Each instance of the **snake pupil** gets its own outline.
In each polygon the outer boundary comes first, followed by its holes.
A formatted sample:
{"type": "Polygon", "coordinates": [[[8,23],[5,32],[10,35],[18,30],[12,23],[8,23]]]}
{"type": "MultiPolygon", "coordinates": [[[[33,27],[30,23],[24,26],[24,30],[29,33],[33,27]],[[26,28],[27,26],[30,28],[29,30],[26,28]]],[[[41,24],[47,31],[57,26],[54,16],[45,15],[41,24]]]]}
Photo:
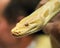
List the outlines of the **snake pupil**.
{"type": "Polygon", "coordinates": [[[29,26],[29,24],[25,24],[25,26],[29,26]]]}

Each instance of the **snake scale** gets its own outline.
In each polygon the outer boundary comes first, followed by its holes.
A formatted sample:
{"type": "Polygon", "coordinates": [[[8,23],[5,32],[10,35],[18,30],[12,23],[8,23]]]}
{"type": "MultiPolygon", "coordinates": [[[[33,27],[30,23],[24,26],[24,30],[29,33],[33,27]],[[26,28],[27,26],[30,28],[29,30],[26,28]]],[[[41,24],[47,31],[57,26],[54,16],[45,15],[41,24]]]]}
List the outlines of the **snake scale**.
{"type": "Polygon", "coordinates": [[[42,29],[43,29],[44,26],[57,14],[60,10],[60,0],[49,0],[49,1],[38,9],[33,12],[33,13],[28,16],[24,18],[18,23],[17,23],[15,27],[11,30],[13,35],[20,37],[34,33],[42,29]]]}

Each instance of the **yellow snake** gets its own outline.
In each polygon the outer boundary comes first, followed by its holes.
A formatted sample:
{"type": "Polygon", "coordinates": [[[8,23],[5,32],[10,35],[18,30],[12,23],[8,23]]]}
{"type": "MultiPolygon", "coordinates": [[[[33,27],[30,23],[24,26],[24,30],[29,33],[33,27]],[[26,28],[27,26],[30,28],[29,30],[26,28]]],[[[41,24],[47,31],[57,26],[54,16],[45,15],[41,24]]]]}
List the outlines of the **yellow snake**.
{"type": "Polygon", "coordinates": [[[18,36],[23,36],[31,34],[36,32],[42,29],[48,22],[48,21],[52,19],[52,17],[54,17],[60,10],[60,0],[49,0],[46,4],[41,7],[28,16],[24,18],[18,23],[16,25],[12,30],[12,34],[15,34],[13,35],[20,37],[18,36]]]}

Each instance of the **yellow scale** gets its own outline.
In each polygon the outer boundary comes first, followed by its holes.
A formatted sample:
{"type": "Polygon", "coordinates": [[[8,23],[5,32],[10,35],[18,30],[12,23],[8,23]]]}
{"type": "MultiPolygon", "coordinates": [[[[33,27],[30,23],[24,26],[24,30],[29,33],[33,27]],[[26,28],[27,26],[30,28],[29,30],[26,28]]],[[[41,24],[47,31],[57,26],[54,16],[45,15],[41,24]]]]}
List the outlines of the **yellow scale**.
{"type": "Polygon", "coordinates": [[[41,7],[28,16],[24,18],[18,23],[16,25],[12,30],[12,34],[14,34],[14,35],[19,37],[20,35],[20,37],[34,33],[42,29],[43,29],[43,28],[48,22],[50,20],[60,11],[60,0],[49,0],[46,4],[41,7]]]}

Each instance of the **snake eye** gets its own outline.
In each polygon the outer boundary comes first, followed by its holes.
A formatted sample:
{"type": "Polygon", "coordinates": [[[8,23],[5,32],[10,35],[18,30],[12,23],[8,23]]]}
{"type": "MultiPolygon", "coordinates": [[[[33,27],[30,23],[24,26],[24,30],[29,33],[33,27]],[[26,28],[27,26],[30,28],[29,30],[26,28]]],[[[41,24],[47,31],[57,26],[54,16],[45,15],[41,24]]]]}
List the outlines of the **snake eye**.
{"type": "Polygon", "coordinates": [[[29,26],[28,22],[26,25],[25,23],[25,26],[29,26]]]}

